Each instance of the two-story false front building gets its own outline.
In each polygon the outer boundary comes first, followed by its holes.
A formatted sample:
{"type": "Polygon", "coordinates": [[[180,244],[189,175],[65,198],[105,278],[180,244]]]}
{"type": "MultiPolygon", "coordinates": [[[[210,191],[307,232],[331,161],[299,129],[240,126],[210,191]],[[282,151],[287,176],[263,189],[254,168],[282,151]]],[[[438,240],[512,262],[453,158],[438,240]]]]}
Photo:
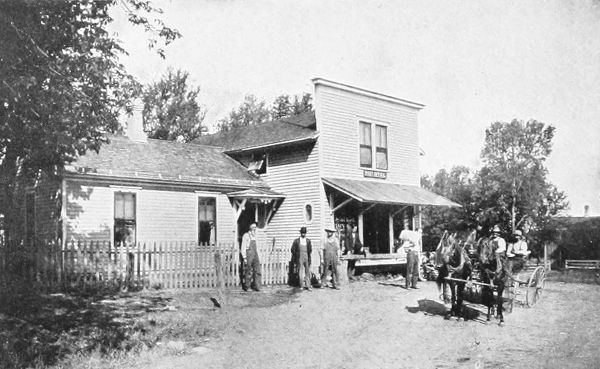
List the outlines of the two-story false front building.
{"type": "MultiPolygon", "coordinates": [[[[267,183],[272,191],[286,195],[264,230],[268,237],[290,242],[297,236],[300,226],[307,226],[309,236],[318,241],[322,237],[324,228],[333,223],[341,230],[349,223],[358,225],[359,235],[371,253],[390,253],[394,251],[394,241],[402,229],[419,229],[421,220],[420,210],[422,206],[456,206],[453,202],[420,187],[418,128],[418,113],[424,106],[417,103],[338,83],[316,77],[314,84],[314,112],[263,124],[243,127],[226,132],[201,137],[197,143],[222,147],[224,153],[237,160],[267,183]]],[[[252,219],[241,219],[238,225],[242,231],[252,219]]]]}

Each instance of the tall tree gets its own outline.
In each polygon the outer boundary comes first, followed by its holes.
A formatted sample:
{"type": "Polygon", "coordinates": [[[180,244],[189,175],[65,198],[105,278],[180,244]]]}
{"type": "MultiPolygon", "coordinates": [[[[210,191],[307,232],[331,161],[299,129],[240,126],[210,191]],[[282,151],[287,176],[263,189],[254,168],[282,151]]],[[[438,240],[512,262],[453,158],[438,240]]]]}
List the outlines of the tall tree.
{"type": "Polygon", "coordinates": [[[290,100],[290,95],[284,94],[277,97],[274,102],[271,111],[271,115],[273,119],[279,119],[291,115],[292,107],[290,100]]]}
{"type": "Polygon", "coordinates": [[[255,96],[251,94],[245,95],[244,102],[237,108],[232,110],[227,117],[219,121],[217,127],[218,131],[227,131],[234,128],[256,124],[260,124],[268,121],[271,117],[271,112],[264,100],[260,100],[255,96]]]}
{"type": "Polygon", "coordinates": [[[271,115],[273,119],[277,119],[289,116],[299,115],[306,112],[312,111],[313,108],[312,103],[312,95],[309,93],[305,93],[301,96],[295,95],[292,103],[290,96],[286,94],[281,95],[276,98],[272,106],[271,115]]]}
{"type": "MultiPolygon", "coordinates": [[[[106,133],[119,130],[118,117],[121,110],[127,106],[136,89],[136,83],[118,59],[125,51],[106,29],[112,20],[108,10],[117,5],[127,11],[131,23],[143,26],[168,43],[180,36],[177,31],[165,26],[159,19],[148,18],[161,11],[146,1],[139,0],[85,1],[69,1],[51,0],[37,1],[7,0],[0,2],[0,117],[0,214],[5,215],[6,228],[19,227],[19,190],[44,175],[51,176],[63,169],[64,165],[90,149],[97,151],[106,138],[106,133]]],[[[164,56],[164,52],[156,39],[150,39],[150,46],[164,56]]]]}
{"type": "Polygon", "coordinates": [[[478,198],[482,219],[489,223],[497,222],[509,224],[512,231],[521,226],[526,228],[532,226],[538,227],[551,217],[567,207],[566,196],[548,181],[545,161],[552,151],[552,140],[555,131],[554,127],[535,120],[524,121],[515,119],[510,122],[494,122],[486,131],[485,141],[481,156],[484,165],[479,174],[478,198]]]}
{"type": "Polygon", "coordinates": [[[197,102],[200,87],[189,87],[188,82],[189,73],[181,70],[174,71],[169,69],[159,82],[151,83],[144,88],[143,93],[144,108],[143,112],[144,122],[144,130],[148,133],[148,137],[166,140],[176,140],[189,142],[201,135],[207,128],[202,125],[206,112],[197,102]]]}
{"type": "Polygon", "coordinates": [[[291,115],[298,115],[303,113],[313,111],[312,99],[312,95],[309,93],[303,93],[300,98],[297,94],[294,98],[291,108],[291,115]]]}

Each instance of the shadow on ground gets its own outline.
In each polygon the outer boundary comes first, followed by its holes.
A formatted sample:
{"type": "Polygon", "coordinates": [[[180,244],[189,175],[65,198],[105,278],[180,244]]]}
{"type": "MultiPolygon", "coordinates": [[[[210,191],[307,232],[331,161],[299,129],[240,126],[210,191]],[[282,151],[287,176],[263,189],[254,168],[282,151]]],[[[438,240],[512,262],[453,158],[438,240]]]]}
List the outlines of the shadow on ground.
{"type": "Polygon", "coordinates": [[[157,296],[146,297],[115,293],[110,291],[98,291],[75,294],[44,294],[26,293],[14,290],[4,292],[0,298],[0,360],[4,368],[17,368],[55,364],[59,359],[69,354],[91,352],[107,353],[113,350],[123,350],[128,351],[146,346],[151,348],[157,339],[151,336],[146,337],[146,333],[155,322],[139,318],[152,311],[168,310],[170,299],[157,296]]]}
{"type": "MultiPolygon", "coordinates": [[[[415,313],[422,312],[426,315],[435,316],[441,316],[445,317],[449,309],[442,303],[435,301],[427,299],[422,299],[418,301],[418,306],[410,307],[412,306],[406,306],[406,310],[411,313],[415,313]]],[[[482,314],[481,311],[467,305],[463,305],[463,312],[465,320],[479,320],[479,318],[482,314]]]]}

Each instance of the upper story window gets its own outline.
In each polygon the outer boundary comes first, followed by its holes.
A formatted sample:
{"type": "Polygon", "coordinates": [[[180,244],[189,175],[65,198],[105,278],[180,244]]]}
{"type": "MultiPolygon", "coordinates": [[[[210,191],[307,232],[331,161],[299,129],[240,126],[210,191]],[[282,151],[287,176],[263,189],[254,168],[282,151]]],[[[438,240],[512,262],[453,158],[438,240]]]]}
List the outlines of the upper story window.
{"type": "Polygon", "coordinates": [[[127,192],[114,192],[114,241],[115,247],[125,243],[129,245],[135,245],[136,241],[136,194],[127,192]]]}
{"type": "Polygon", "coordinates": [[[248,170],[253,172],[258,175],[267,173],[267,163],[268,159],[266,153],[256,153],[258,154],[253,154],[252,159],[249,165],[248,166],[248,170]]]}
{"type": "Polygon", "coordinates": [[[359,136],[360,158],[360,166],[364,168],[373,168],[383,170],[388,170],[388,156],[387,133],[387,128],[386,126],[364,122],[359,122],[359,136]]]}

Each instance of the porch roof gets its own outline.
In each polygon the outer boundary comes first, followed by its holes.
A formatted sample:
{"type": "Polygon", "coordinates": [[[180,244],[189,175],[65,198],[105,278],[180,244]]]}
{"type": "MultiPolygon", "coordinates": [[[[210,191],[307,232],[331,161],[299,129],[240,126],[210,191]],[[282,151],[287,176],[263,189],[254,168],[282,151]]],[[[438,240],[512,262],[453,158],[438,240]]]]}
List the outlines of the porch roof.
{"type": "Polygon", "coordinates": [[[396,204],[401,205],[415,205],[438,206],[460,207],[462,206],[444,197],[417,186],[404,185],[393,183],[335,178],[322,178],[323,182],[327,185],[361,202],[368,203],[396,204]]]}

